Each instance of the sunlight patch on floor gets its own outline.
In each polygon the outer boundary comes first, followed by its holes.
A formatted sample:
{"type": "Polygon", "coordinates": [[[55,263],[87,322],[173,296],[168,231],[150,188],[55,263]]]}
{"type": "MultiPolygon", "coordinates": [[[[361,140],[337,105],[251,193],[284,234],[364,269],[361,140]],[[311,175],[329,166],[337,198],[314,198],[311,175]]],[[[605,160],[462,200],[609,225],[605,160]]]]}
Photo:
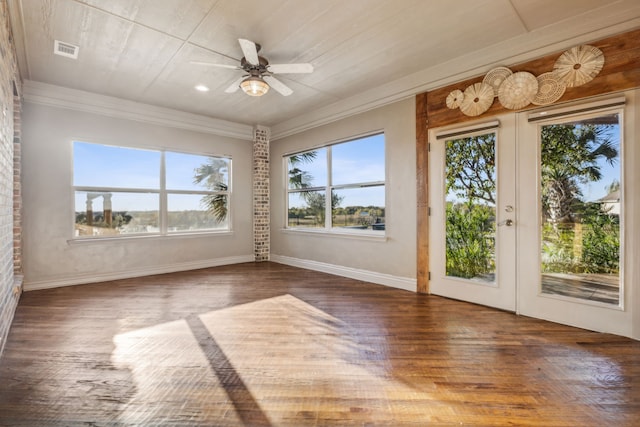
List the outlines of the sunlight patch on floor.
{"type": "MultiPolygon", "coordinates": [[[[116,335],[114,341],[116,346],[112,358],[114,365],[131,370],[137,388],[135,397],[124,408],[123,419],[142,423],[185,421],[185,415],[191,414],[199,420],[228,420],[228,424],[248,424],[257,419],[262,425],[287,423],[297,419],[306,425],[329,419],[393,421],[418,418],[428,420],[429,407],[412,404],[389,406],[388,401],[430,400],[430,396],[394,379],[391,371],[383,365],[363,362],[359,354],[376,350],[358,345],[349,334],[349,328],[343,322],[291,295],[271,298],[202,314],[195,318],[177,321],[116,335]],[[163,401],[182,400],[180,419],[172,418],[174,414],[164,413],[163,401]],[[149,402],[157,403],[149,408],[149,402]]],[[[438,401],[430,401],[440,413],[447,412],[438,401]]]]}

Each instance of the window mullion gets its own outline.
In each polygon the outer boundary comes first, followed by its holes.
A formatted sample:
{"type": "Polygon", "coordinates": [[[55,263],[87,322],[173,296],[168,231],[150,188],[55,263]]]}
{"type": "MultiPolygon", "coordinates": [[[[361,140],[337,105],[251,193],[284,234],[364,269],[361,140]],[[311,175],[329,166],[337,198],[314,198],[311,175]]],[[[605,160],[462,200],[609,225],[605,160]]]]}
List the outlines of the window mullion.
{"type": "Polygon", "coordinates": [[[166,188],[166,172],[165,151],[163,150],[161,151],[160,172],[160,178],[159,217],[159,222],[160,230],[161,234],[167,234],[168,214],[167,212],[168,208],[168,204],[166,188]]]}
{"type": "Polygon", "coordinates": [[[326,148],[327,168],[327,185],[325,191],[325,228],[330,229],[332,226],[332,147],[330,146],[326,148]]]}

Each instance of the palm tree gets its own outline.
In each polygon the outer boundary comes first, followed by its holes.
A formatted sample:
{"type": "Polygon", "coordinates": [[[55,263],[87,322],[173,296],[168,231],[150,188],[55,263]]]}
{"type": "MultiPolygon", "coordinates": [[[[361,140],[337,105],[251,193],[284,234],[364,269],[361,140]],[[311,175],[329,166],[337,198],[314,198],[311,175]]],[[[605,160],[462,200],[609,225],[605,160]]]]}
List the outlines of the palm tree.
{"type": "Polygon", "coordinates": [[[603,158],[610,164],[614,164],[618,156],[618,151],[609,135],[610,125],[586,124],[559,124],[544,126],[541,131],[542,189],[543,207],[547,217],[554,224],[575,221],[574,214],[576,205],[582,203],[580,199],[581,195],[579,184],[598,181],[603,177],[598,161],[603,158]]]}
{"type": "MultiPolygon", "coordinates": [[[[311,163],[317,156],[317,151],[311,151],[302,153],[289,156],[288,161],[289,170],[288,171],[290,188],[301,189],[308,188],[313,178],[308,172],[301,170],[298,166],[303,163],[311,163]]],[[[304,195],[309,193],[304,193],[304,195]]]]}
{"type": "Polygon", "coordinates": [[[221,193],[211,194],[203,196],[201,203],[207,208],[207,211],[211,213],[218,222],[224,221],[227,217],[228,212],[227,195],[228,185],[224,182],[226,174],[228,171],[228,164],[226,160],[218,158],[209,157],[207,163],[200,166],[194,170],[195,174],[193,179],[194,184],[200,184],[209,189],[218,192],[225,192],[221,193]]]}
{"type": "MultiPolygon", "coordinates": [[[[205,195],[202,200],[202,204],[207,207],[207,211],[211,213],[218,222],[223,222],[226,218],[228,213],[227,196],[228,185],[224,183],[228,167],[227,161],[219,158],[209,157],[207,162],[194,170],[194,183],[202,185],[207,188],[214,191],[223,193],[205,195]]],[[[288,170],[290,186],[297,189],[301,189],[308,188],[313,178],[308,172],[301,170],[298,166],[303,163],[311,163],[317,156],[317,151],[311,151],[290,156],[288,162],[290,169],[288,170]]],[[[309,192],[304,192],[303,197],[309,194],[309,192]]]]}

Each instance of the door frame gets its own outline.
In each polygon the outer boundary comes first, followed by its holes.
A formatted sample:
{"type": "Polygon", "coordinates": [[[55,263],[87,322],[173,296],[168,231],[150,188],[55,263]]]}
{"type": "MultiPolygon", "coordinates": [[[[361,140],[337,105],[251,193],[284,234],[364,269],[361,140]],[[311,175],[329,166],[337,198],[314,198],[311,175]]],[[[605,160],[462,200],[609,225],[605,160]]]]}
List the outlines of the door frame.
{"type": "Polygon", "coordinates": [[[433,129],[429,131],[430,150],[429,158],[430,206],[429,225],[430,232],[429,255],[430,293],[455,299],[467,301],[508,311],[516,311],[516,226],[496,226],[496,274],[494,283],[484,283],[472,280],[447,276],[444,267],[446,260],[444,240],[445,226],[445,184],[444,179],[445,157],[444,148],[446,140],[456,137],[465,137],[495,132],[496,136],[496,223],[514,221],[517,211],[515,189],[515,163],[516,157],[515,134],[515,114],[499,116],[499,120],[482,121],[462,126],[433,129]]]}
{"type": "Polygon", "coordinates": [[[634,311],[638,311],[637,304],[633,304],[632,295],[638,293],[637,269],[634,265],[633,254],[639,254],[637,239],[639,228],[631,219],[638,217],[638,188],[634,189],[629,183],[640,181],[640,174],[633,165],[640,164],[640,149],[634,147],[634,119],[634,95],[618,96],[587,102],[583,101],[554,108],[543,108],[518,114],[518,142],[517,179],[519,183],[518,200],[518,250],[525,248],[535,248],[535,260],[518,257],[517,313],[528,316],[563,324],[601,332],[639,338],[637,326],[634,333],[634,311]],[[542,125],[560,122],[564,119],[585,117],[612,112],[619,112],[621,121],[621,148],[623,205],[621,237],[622,245],[622,268],[619,276],[624,285],[620,293],[620,302],[618,306],[550,294],[542,294],[540,283],[540,206],[540,169],[539,130],[542,125]],[[530,167],[531,159],[535,159],[535,168],[530,167]]]}
{"type": "MultiPolygon", "coordinates": [[[[625,289],[621,296],[622,309],[605,309],[613,313],[615,327],[603,326],[593,315],[593,311],[584,308],[589,306],[577,300],[569,303],[570,311],[563,298],[540,296],[536,293],[525,292],[523,278],[526,271],[524,258],[520,257],[516,263],[517,274],[515,306],[516,313],[554,322],[602,332],[607,332],[640,340],[640,264],[636,261],[640,253],[640,221],[633,220],[640,217],[640,185],[632,185],[628,184],[640,182],[640,89],[633,89],[616,94],[609,94],[587,100],[580,100],[528,111],[510,113],[515,119],[514,132],[517,149],[516,175],[517,185],[532,177],[525,173],[522,164],[524,153],[519,151],[521,142],[524,137],[522,128],[526,129],[529,116],[536,114],[562,113],[569,110],[579,110],[608,103],[615,97],[624,97],[625,101],[622,123],[623,154],[626,165],[623,169],[623,179],[627,184],[623,195],[625,199],[623,242],[624,246],[623,270],[621,276],[625,283],[625,289]],[[564,310],[572,313],[573,319],[560,318],[547,312],[545,308],[546,304],[552,304],[557,312],[564,310]],[[531,309],[531,300],[536,301],[537,309],[531,309]]],[[[435,131],[446,129],[467,128],[474,122],[466,121],[461,125],[450,125],[435,129],[425,129],[418,140],[424,142],[417,147],[421,153],[418,160],[425,173],[419,181],[425,181],[429,184],[419,188],[428,203],[419,204],[423,226],[418,228],[425,233],[418,238],[418,250],[425,250],[423,255],[419,257],[419,291],[432,293],[435,277],[430,277],[426,282],[429,267],[435,254],[431,242],[434,227],[426,214],[429,209],[434,207],[432,194],[435,185],[442,185],[441,181],[433,180],[431,167],[433,152],[426,155],[427,139],[435,141],[435,131]],[[420,260],[429,260],[421,265],[420,260]],[[424,222],[430,225],[425,227],[424,222]]],[[[518,191],[515,202],[516,212],[516,226],[526,226],[523,210],[523,193],[518,191]]],[[[487,118],[502,121],[509,113],[487,118]]],[[[519,231],[516,237],[520,251],[523,242],[519,231]]],[[[465,299],[463,294],[458,299],[465,299]]]]}

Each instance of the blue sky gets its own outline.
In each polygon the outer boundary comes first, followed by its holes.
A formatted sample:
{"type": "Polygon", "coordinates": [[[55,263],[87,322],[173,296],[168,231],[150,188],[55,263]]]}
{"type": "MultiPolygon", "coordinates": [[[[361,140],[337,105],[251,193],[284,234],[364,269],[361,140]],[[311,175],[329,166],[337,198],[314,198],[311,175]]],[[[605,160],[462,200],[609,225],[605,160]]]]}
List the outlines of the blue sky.
{"type": "MultiPolygon", "coordinates": [[[[78,142],[74,142],[74,186],[150,189],[155,190],[160,189],[160,163],[161,155],[159,151],[125,148],[78,142]]],[[[167,188],[177,190],[206,190],[205,186],[193,184],[194,170],[207,162],[207,156],[168,152],[165,155],[167,188]]],[[[112,193],[113,211],[141,211],[158,209],[158,198],[157,194],[131,193],[112,193]]],[[[200,196],[182,197],[174,196],[169,198],[169,210],[201,210],[200,196]]],[[[76,194],[76,211],[85,211],[86,194],[76,194]]],[[[102,198],[94,200],[94,211],[102,210],[102,198]]]]}
{"type": "MultiPolygon", "coordinates": [[[[74,185],[96,187],[158,189],[160,184],[159,179],[160,155],[158,151],[125,148],[80,142],[74,142],[74,185]]],[[[347,143],[333,145],[333,176],[335,184],[377,181],[385,181],[385,166],[384,162],[385,144],[383,133],[347,143]]],[[[205,156],[168,152],[165,159],[167,174],[167,189],[195,190],[204,188],[193,183],[194,170],[207,161],[205,156]]],[[[135,193],[113,193],[113,210],[119,211],[156,210],[158,196],[135,193]]],[[[340,206],[365,205],[375,204],[384,207],[384,187],[355,190],[344,190],[341,194],[344,198],[340,206]]],[[[325,150],[318,150],[318,155],[312,163],[303,163],[300,167],[314,177],[312,185],[322,186],[326,184],[327,167],[325,150]]],[[[169,209],[201,209],[199,197],[174,197],[169,199],[169,209]]],[[[86,194],[76,194],[76,211],[84,211],[86,202],[86,194]]],[[[94,211],[102,210],[102,197],[94,200],[94,211]]]]}
{"type": "Polygon", "coordinates": [[[622,168],[621,163],[620,130],[619,125],[614,125],[610,131],[609,136],[611,139],[614,146],[618,151],[618,157],[612,165],[602,158],[598,160],[598,164],[603,177],[598,181],[580,185],[584,200],[589,202],[597,200],[607,195],[607,191],[604,189],[614,181],[622,182],[621,175],[622,168]]]}
{"type": "MultiPolygon", "coordinates": [[[[385,141],[384,134],[378,134],[351,141],[332,145],[332,180],[334,185],[381,181],[385,181],[385,141]]],[[[355,190],[343,190],[340,195],[344,197],[341,203],[340,207],[352,206],[385,205],[385,194],[384,187],[374,187],[355,190]]],[[[316,149],[317,155],[312,163],[299,163],[298,168],[307,172],[312,176],[311,186],[324,187],[327,181],[327,167],[326,148],[316,149]]],[[[290,207],[301,207],[306,205],[301,198],[293,196],[290,201],[290,207]]]]}

